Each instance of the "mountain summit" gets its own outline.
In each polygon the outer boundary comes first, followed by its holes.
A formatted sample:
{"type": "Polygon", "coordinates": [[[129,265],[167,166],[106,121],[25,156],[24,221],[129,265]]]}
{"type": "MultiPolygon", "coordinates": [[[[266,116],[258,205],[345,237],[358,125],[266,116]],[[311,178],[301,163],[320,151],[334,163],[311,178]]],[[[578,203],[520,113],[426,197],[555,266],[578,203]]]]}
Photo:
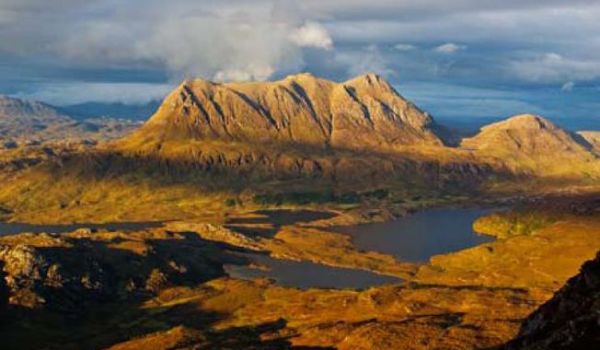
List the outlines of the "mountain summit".
{"type": "Polygon", "coordinates": [[[482,155],[493,156],[510,165],[527,167],[547,171],[551,168],[557,171],[566,172],[570,171],[577,167],[595,161],[596,157],[590,151],[591,146],[580,136],[567,132],[543,117],[529,114],[521,114],[483,127],[477,135],[463,140],[461,144],[462,148],[470,150],[482,155]]]}
{"type": "Polygon", "coordinates": [[[530,155],[539,154],[556,154],[552,152],[576,152],[585,151],[583,145],[576,141],[574,137],[548,120],[539,116],[528,114],[524,114],[511,117],[503,121],[491,124],[482,128],[480,133],[471,138],[463,140],[462,145],[463,147],[481,150],[516,152],[530,155]]]}
{"type": "Polygon", "coordinates": [[[388,151],[411,145],[442,145],[442,141],[433,131],[436,126],[432,118],[397,93],[386,80],[376,74],[368,74],[340,83],[318,78],[310,74],[297,74],[275,82],[217,83],[200,79],[183,81],[165,100],[158,110],[142,128],[125,141],[130,145],[155,145],[165,141],[188,140],[213,140],[237,142],[252,144],[283,144],[304,145],[342,149],[388,151]]]}

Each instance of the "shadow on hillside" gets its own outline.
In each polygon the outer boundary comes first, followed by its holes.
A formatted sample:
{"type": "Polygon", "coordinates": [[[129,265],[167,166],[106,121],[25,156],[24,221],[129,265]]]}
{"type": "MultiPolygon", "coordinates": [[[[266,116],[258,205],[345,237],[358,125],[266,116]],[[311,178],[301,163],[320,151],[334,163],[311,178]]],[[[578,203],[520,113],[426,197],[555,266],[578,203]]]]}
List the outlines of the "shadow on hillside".
{"type": "Polygon", "coordinates": [[[227,220],[225,227],[229,229],[243,234],[250,237],[267,237],[272,238],[283,226],[301,223],[306,223],[319,220],[328,219],[337,215],[334,213],[325,211],[305,210],[290,210],[281,209],[277,210],[261,210],[254,212],[258,217],[232,217],[227,220]]]}
{"type": "Polygon", "coordinates": [[[305,185],[315,186],[319,181],[330,184],[349,181],[356,187],[369,187],[382,181],[405,181],[409,183],[422,183],[434,188],[441,188],[447,185],[455,186],[463,182],[466,189],[471,189],[491,175],[509,177],[514,175],[507,169],[500,168],[494,169],[491,165],[478,163],[468,158],[458,158],[454,161],[441,162],[433,158],[427,159],[397,153],[338,149],[333,150],[315,146],[286,144],[264,145],[256,149],[243,146],[238,150],[233,144],[222,150],[191,149],[177,156],[162,156],[160,152],[144,154],[124,153],[117,151],[98,150],[68,154],[42,168],[54,176],[74,176],[84,180],[117,179],[133,183],[140,181],[150,182],[154,186],[166,186],[174,184],[188,184],[205,191],[256,189],[264,188],[266,182],[278,180],[287,181],[306,181],[305,185]]]}
{"type": "MultiPolygon", "coordinates": [[[[255,194],[300,194],[310,192],[308,198],[317,194],[334,193],[342,197],[348,191],[356,192],[369,191],[375,188],[392,188],[411,193],[443,193],[459,195],[477,195],[487,180],[501,180],[515,177],[507,170],[465,159],[453,161],[416,160],[397,154],[392,154],[339,150],[333,151],[303,146],[303,149],[279,148],[275,151],[246,149],[231,151],[191,149],[177,156],[162,156],[160,151],[148,154],[123,153],[115,150],[97,150],[68,154],[47,161],[23,172],[0,198],[0,202],[11,203],[11,210],[23,212],[33,210],[37,212],[60,210],[68,216],[70,211],[85,211],[100,216],[124,216],[142,220],[146,218],[177,218],[181,215],[189,215],[187,208],[198,200],[203,200],[215,195],[221,203],[210,204],[215,207],[237,206],[238,195],[255,194]],[[14,200],[26,190],[29,200],[14,200]],[[119,196],[127,196],[122,200],[126,205],[117,205],[119,196]],[[180,200],[186,200],[186,206],[179,206],[180,200]],[[223,198],[223,194],[229,194],[232,198],[223,198]]],[[[278,205],[267,203],[266,208],[278,205]]]]}
{"type": "MultiPolygon", "coordinates": [[[[248,264],[247,259],[230,251],[247,252],[246,250],[224,244],[207,241],[192,233],[165,233],[168,237],[157,238],[151,235],[146,239],[126,239],[117,236],[113,239],[99,240],[92,237],[73,238],[65,237],[70,247],[37,247],[28,263],[32,265],[31,276],[17,276],[18,289],[12,292],[14,297],[24,303],[38,297],[45,302],[35,308],[12,305],[3,314],[1,308],[0,336],[6,348],[33,349],[99,349],[134,338],[165,331],[182,325],[193,331],[194,337],[185,340],[203,344],[203,348],[220,348],[224,346],[240,346],[259,349],[292,348],[282,336],[263,341],[260,334],[278,330],[284,327],[281,323],[216,331],[211,326],[225,316],[202,308],[201,303],[190,302],[166,306],[147,308],[142,306],[164,291],[179,290],[172,287],[182,287],[196,299],[211,295],[211,288],[200,285],[204,282],[225,276],[223,264],[248,264]],[[58,266],[55,272],[51,266],[58,266]]],[[[165,300],[157,305],[169,305],[169,300],[165,300]]],[[[178,298],[169,294],[167,298],[178,298]]]]}

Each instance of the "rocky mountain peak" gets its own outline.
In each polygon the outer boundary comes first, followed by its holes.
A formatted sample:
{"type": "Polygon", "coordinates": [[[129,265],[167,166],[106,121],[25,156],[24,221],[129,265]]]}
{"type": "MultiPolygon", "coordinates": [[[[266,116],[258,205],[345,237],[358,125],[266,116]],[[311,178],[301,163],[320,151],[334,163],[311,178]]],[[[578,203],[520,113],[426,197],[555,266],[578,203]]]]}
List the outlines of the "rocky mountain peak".
{"type": "Polygon", "coordinates": [[[495,123],[488,126],[486,128],[513,129],[527,129],[540,130],[544,129],[551,130],[555,130],[559,129],[556,125],[549,121],[549,120],[537,115],[529,114],[521,114],[509,118],[501,122],[495,123]]]}
{"type": "Polygon", "coordinates": [[[141,130],[125,141],[129,144],[146,144],[167,140],[181,142],[187,139],[232,141],[250,144],[260,143],[305,145],[336,148],[387,151],[410,145],[442,145],[441,141],[435,133],[432,118],[399,95],[383,78],[375,74],[368,74],[340,83],[316,77],[306,72],[271,82],[244,82],[216,83],[200,79],[185,81],[167,97],[157,112],[141,130]]]}
{"type": "Polygon", "coordinates": [[[527,114],[512,117],[506,120],[491,124],[482,128],[477,135],[461,140],[461,147],[476,152],[481,155],[490,156],[499,159],[515,168],[524,168],[542,173],[570,171],[569,167],[579,167],[584,163],[592,164],[597,157],[591,152],[591,146],[581,137],[562,129],[543,117],[527,114]]]}
{"type": "Polygon", "coordinates": [[[368,87],[374,89],[378,89],[388,91],[393,90],[390,83],[379,75],[374,73],[369,73],[362,75],[358,76],[349,80],[344,83],[346,85],[350,85],[368,87]]]}

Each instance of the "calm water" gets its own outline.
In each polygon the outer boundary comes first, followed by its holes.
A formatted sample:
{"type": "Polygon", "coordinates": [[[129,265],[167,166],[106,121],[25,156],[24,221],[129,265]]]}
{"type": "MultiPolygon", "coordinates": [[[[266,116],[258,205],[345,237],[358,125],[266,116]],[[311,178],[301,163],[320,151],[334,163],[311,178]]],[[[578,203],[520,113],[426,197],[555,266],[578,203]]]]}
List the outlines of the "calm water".
{"type": "Polygon", "coordinates": [[[379,252],[391,255],[402,261],[419,262],[427,262],[431,256],[453,252],[479,245],[488,242],[493,241],[493,237],[476,234],[472,228],[473,222],[479,217],[500,209],[464,208],[452,208],[448,209],[430,209],[396,220],[387,222],[338,227],[335,231],[351,235],[354,244],[358,249],[379,252]]]}
{"type": "Polygon", "coordinates": [[[132,231],[163,226],[161,222],[128,222],[99,224],[79,224],[57,225],[42,225],[19,223],[10,223],[0,222],[0,236],[22,233],[43,233],[66,233],[83,228],[88,228],[94,230],[103,229],[111,231],[132,231]]]}
{"type": "Polygon", "coordinates": [[[225,269],[229,276],[240,279],[269,278],[275,280],[277,284],[282,286],[306,289],[309,288],[341,288],[362,289],[377,285],[402,283],[401,279],[389,276],[385,276],[361,270],[331,267],[304,261],[300,262],[274,259],[268,256],[256,254],[245,254],[243,255],[261,268],[247,266],[231,265],[226,265],[225,269]]]}

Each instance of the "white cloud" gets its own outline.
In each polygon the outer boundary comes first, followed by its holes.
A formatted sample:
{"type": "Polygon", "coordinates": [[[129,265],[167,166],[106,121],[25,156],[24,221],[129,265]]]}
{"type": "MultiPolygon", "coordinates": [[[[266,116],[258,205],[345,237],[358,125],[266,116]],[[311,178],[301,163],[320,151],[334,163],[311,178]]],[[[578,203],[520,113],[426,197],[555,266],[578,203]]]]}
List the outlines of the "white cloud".
{"type": "Polygon", "coordinates": [[[551,83],[557,83],[575,81],[588,81],[600,78],[600,60],[568,58],[556,53],[551,52],[540,55],[536,55],[533,57],[516,60],[512,62],[509,68],[514,75],[521,79],[532,82],[551,83]]]}
{"type": "Polygon", "coordinates": [[[259,66],[254,65],[250,65],[240,69],[235,69],[221,70],[216,73],[213,78],[216,81],[247,81],[258,80],[260,81],[268,79],[274,72],[273,68],[269,65],[259,66]]]}
{"type": "Polygon", "coordinates": [[[573,81],[569,81],[569,82],[564,83],[561,88],[562,91],[566,91],[569,92],[573,90],[575,86],[575,83],[573,81]]]}
{"type": "Polygon", "coordinates": [[[208,13],[205,9],[194,11],[185,6],[180,12],[176,7],[162,14],[149,15],[140,23],[119,17],[81,23],[79,27],[67,34],[67,38],[55,50],[73,59],[93,62],[99,59],[110,62],[144,62],[165,67],[176,80],[186,77],[200,77],[221,80],[264,80],[279,72],[294,71],[303,68],[304,48],[310,47],[329,50],[333,48],[333,41],[325,28],[317,22],[297,20],[293,15],[283,16],[280,9],[275,15],[270,7],[254,7],[243,9],[236,7],[232,10],[225,6],[208,13]],[[153,22],[149,27],[146,22],[153,22]]]}
{"type": "Polygon", "coordinates": [[[290,33],[289,37],[291,41],[301,47],[311,47],[320,48],[328,50],[333,48],[333,41],[326,29],[321,24],[314,22],[306,22],[305,24],[295,29],[290,33]]]}
{"type": "Polygon", "coordinates": [[[410,1],[406,0],[302,0],[224,0],[220,1],[198,0],[86,0],[0,0],[0,62],[6,53],[65,67],[103,69],[117,67],[124,70],[143,68],[169,73],[172,79],[194,76],[225,80],[236,79],[266,79],[295,71],[304,70],[326,74],[334,70],[333,78],[344,79],[345,67],[374,66],[401,73],[403,79],[426,80],[436,76],[428,68],[468,48],[469,56],[454,65],[446,78],[466,80],[476,79],[494,83],[534,83],[578,81],[581,76],[595,76],[595,53],[600,52],[600,27],[597,20],[600,15],[600,2],[591,0],[508,0],[502,1],[460,0],[452,2],[445,0],[410,1]],[[546,52],[568,52],[571,63],[552,63],[551,57],[541,65],[559,66],[559,74],[533,67],[541,59],[534,56],[546,52]],[[339,69],[326,66],[336,57],[356,57],[360,63],[352,64],[351,59],[339,69]],[[372,44],[387,48],[376,54],[365,52],[364,47],[372,44]],[[528,57],[514,51],[523,48],[530,50],[528,57]],[[438,55],[421,55],[424,47],[438,55]],[[401,55],[401,51],[415,50],[409,55],[401,55]],[[512,74],[503,75],[506,65],[512,74]],[[443,44],[433,49],[431,43],[443,44]]]}
{"type": "Polygon", "coordinates": [[[385,77],[390,77],[396,74],[394,70],[390,67],[390,63],[386,57],[381,51],[377,45],[372,44],[356,51],[340,52],[335,55],[335,62],[340,65],[347,67],[348,76],[356,76],[372,72],[385,77]]]}
{"type": "Polygon", "coordinates": [[[393,46],[394,49],[400,51],[411,51],[416,49],[416,46],[415,46],[411,44],[404,44],[400,43],[393,46]]]}
{"type": "Polygon", "coordinates": [[[466,49],[466,45],[460,45],[453,43],[446,43],[441,45],[434,48],[434,51],[439,53],[446,54],[453,54],[466,49]]]}
{"type": "Polygon", "coordinates": [[[161,100],[175,87],[167,84],[133,83],[88,83],[78,82],[72,83],[44,84],[37,86],[34,92],[19,92],[11,95],[14,97],[41,101],[57,105],[66,105],[77,104],[92,101],[112,103],[139,104],[143,104],[155,100],[161,100]]]}

